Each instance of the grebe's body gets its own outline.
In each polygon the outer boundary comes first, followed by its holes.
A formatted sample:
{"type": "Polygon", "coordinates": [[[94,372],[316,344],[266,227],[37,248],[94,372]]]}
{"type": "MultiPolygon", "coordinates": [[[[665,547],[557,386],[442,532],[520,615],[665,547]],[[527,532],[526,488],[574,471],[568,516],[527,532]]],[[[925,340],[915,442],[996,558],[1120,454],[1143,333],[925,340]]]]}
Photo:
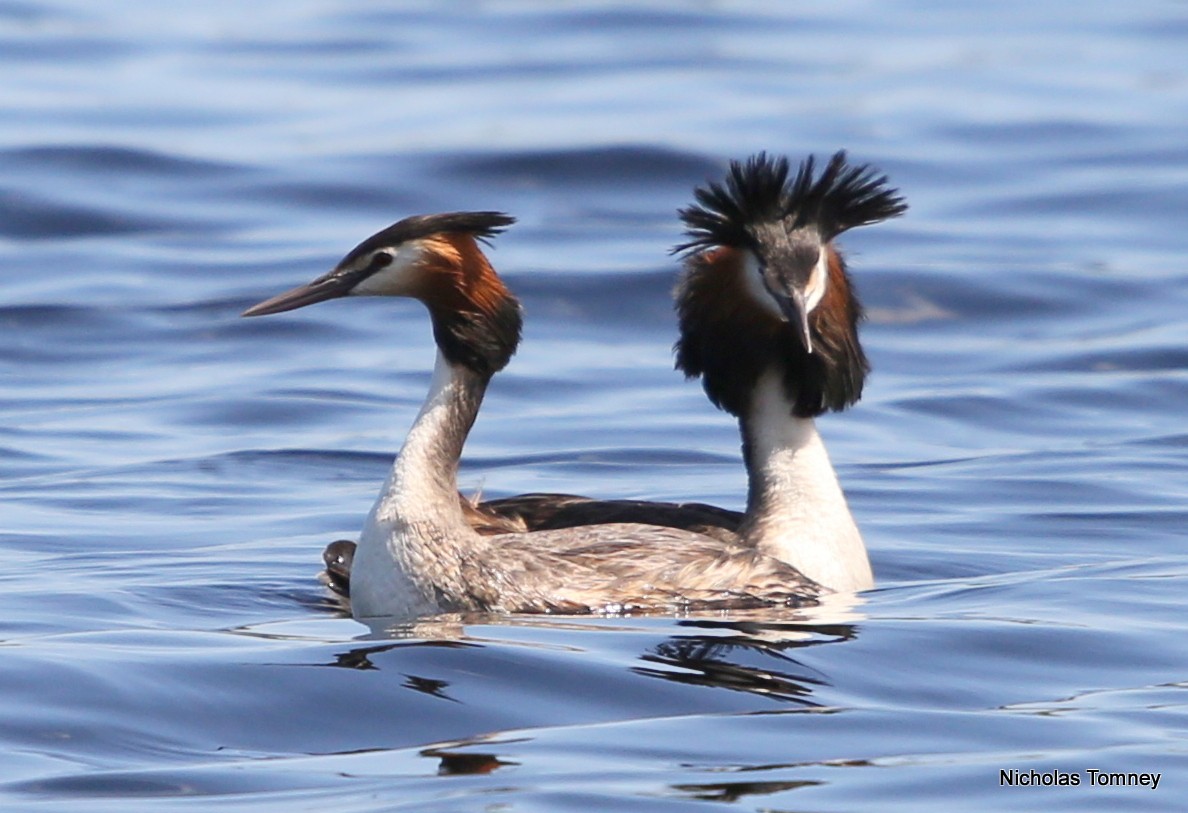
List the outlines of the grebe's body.
{"type": "MultiPolygon", "coordinates": [[[[681,529],[717,539],[726,544],[737,544],[744,513],[701,503],[677,503],[622,499],[603,500],[562,493],[529,493],[479,502],[459,494],[459,503],[468,524],[480,535],[542,531],[612,523],[645,524],[681,529]]],[[[338,540],[328,545],[323,554],[325,571],[320,575],[325,584],[343,599],[349,600],[351,568],[357,544],[349,540],[338,540]]]]}
{"type": "Polygon", "coordinates": [[[519,307],[479,248],[477,240],[491,237],[512,220],[498,213],[457,213],[406,219],[362,242],[326,276],[248,309],[245,316],[275,313],[344,295],[386,295],[415,297],[428,306],[438,353],[429,395],[412,427],[353,553],[337,542],[332,555],[348,562],[352,612],[357,618],[407,616],[436,611],[495,610],[522,612],[584,612],[611,609],[735,606],[746,603],[807,601],[822,589],[787,564],[750,547],[686,529],[634,522],[613,522],[547,530],[480,533],[457,493],[457,469],[462,449],[492,375],[506,365],[517,345],[520,329],[519,307]]]}

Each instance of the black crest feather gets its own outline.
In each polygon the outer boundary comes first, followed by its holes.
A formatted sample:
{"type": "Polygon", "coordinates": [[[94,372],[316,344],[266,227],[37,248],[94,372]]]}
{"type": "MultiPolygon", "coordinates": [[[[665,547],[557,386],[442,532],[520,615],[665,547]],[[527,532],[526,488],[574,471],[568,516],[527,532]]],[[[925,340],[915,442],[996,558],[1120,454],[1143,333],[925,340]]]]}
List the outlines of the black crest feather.
{"type": "Polygon", "coordinates": [[[345,256],[339,265],[347,265],[378,249],[443,233],[469,233],[484,243],[500,233],[507,227],[515,223],[515,218],[500,212],[490,211],[467,211],[413,216],[407,217],[367,238],[345,256]]]}
{"type": "Polygon", "coordinates": [[[675,247],[674,253],[724,246],[744,247],[751,244],[750,226],[756,223],[782,219],[785,210],[789,164],[786,158],[770,158],[763,152],[742,162],[731,161],[725,184],[713,182],[695,189],[694,194],[697,204],[677,212],[685,224],[689,241],[675,247]]]}
{"type": "Polygon", "coordinates": [[[789,182],[790,168],[786,157],[769,157],[764,151],[743,161],[731,161],[725,184],[712,182],[694,191],[697,204],[679,211],[689,239],[675,247],[674,253],[697,251],[718,246],[749,247],[753,244],[752,228],[757,224],[783,220],[788,229],[816,226],[825,242],[847,230],[899,216],[908,209],[898,191],[887,186],[888,178],[868,165],[847,165],[845,151],[838,151],[831,158],[819,177],[815,177],[815,159],[810,156],[801,163],[794,178],[789,182]]]}

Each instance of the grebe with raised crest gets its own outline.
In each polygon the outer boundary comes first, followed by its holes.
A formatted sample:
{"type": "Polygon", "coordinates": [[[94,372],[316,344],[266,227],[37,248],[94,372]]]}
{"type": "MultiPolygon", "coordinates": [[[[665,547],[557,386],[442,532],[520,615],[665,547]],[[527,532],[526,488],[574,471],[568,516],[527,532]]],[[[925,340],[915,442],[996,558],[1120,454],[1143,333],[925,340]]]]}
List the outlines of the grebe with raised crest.
{"type": "Polygon", "coordinates": [[[899,193],[868,165],[847,165],[845,152],[837,152],[816,177],[812,157],[804,160],[793,178],[787,160],[760,153],[744,162],[732,162],[724,184],[713,183],[695,190],[696,204],[680,211],[689,239],[675,250],[687,256],[675,295],[679,321],[676,364],[689,377],[700,377],[711,402],[739,418],[749,485],[746,512],[739,531],[741,543],[794,566],[805,576],[834,591],[858,591],[874,586],[868,555],[813,419],[828,411],[842,411],[860,399],[869,366],[857,335],[862,309],[834,239],[844,231],[899,216],[908,208],[899,193]]]}

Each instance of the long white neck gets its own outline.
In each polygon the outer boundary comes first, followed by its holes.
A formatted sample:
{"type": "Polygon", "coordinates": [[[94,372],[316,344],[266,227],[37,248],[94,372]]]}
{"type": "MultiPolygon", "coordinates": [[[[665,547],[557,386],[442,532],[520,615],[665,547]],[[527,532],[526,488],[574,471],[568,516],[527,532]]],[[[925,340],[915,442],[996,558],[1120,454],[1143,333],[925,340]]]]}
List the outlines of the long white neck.
{"type": "Polygon", "coordinates": [[[794,417],[778,373],[770,371],[762,376],[751,400],[750,411],[741,422],[749,479],[748,503],[742,533],[745,540],[763,552],[792,565],[824,587],[837,592],[866,590],[874,585],[873,576],[863,540],[851,514],[824,445],[812,419],[794,417]]]}
{"type": "Polygon", "coordinates": [[[481,537],[470,529],[462,515],[457,494],[457,470],[464,443],[480,408],[487,380],[466,368],[449,363],[439,350],[429,393],[410,431],[363,530],[351,569],[351,604],[355,617],[410,615],[448,607],[451,592],[466,589],[461,574],[467,561],[473,562],[481,537]]]}

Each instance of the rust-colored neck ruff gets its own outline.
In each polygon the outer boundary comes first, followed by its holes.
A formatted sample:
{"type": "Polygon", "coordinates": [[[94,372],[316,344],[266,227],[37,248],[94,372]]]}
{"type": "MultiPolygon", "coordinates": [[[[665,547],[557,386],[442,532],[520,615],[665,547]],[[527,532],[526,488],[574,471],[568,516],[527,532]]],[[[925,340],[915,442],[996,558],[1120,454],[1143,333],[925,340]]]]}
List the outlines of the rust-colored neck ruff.
{"type": "Polygon", "coordinates": [[[519,303],[499,278],[471,234],[451,233],[426,238],[421,246],[425,256],[420,298],[429,307],[436,342],[448,361],[465,366],[478,374],[489,378],[504,367],[514,353],[519,342],[522,323],[519,303]]]}
{"type": "Polygon", "coordinates": [[[832,246],[826,245],[829,277],[825,295],[810,317],[814,352],[809,354],[791,324],[755,302],[743,275],[747,272],[743,249],[721,247],[697,253],[688,260],[677,289],[676,303],[680,325],[680,337],[676,345],[678,367],[689,377],[700,376],[710,401],[738,417],[746,415],[757,383],[766,370],[778,371],[796,417],[814,417],[828,411],[842,411],[860,398],[868,365],[856,332],[862,309],[853,294],[843,260],[832,246]]]}

